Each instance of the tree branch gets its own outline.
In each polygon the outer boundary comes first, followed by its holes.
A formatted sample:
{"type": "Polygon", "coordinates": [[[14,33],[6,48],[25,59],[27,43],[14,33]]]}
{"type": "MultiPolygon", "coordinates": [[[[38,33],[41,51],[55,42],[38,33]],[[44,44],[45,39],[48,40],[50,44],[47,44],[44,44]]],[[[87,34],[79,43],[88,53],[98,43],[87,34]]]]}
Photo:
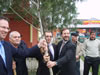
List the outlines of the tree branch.
{"type": "Polygon", "coordinates": [[[36,7],[38,7],[38,3],[37,3],[33,0],[31,0],[32,3],[36,5],[36,7]]]}
{"type": "Polygon", "coordinates": [[[33,27],[39,31],[41,31],[36,27],[32,25],[34,24],[32,24],[26,20],[21,16],[10,6],[8,7],[18,16],[24,21],[28,24],[33,26],[33,27]]]}

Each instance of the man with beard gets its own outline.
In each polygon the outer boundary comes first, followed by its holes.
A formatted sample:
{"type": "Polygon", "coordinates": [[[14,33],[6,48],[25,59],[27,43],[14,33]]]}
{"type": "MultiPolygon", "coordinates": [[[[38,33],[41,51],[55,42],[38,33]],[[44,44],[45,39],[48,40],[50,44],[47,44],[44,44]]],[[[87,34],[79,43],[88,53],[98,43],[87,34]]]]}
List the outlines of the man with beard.
{"type": "Polygon", "coordinates": [[[92,74],[94,75],[98,75],[99,65],[98,61],[99,63],[100,54],[100,40],[96,39],[96,33],[92,31],[91,33],[90,31],[90,38],[85,41],[83,45],[84,54],[85,58],[84,63],[84,73],[83,71],[84,74],[82,75],[88,75],[89,73],[90,67],[92,67],[92,71],[93,73],[92,74]]]}
{"type": "Polygon", "coordinates": [[[59,70],[58,75],[76,75],[76,69],[75,71],[76,65],[76,61],[75,57],[76,59],[75,54],[76,56],[75,52],[76,53],[75,49],[76,51],[75,47],[76,48],[74,44],[69,40],[70,34],[70,33],[69,29],[65,29],[67,28],[63,29],[61,32],[61,35],[63,40],[62,40],[58,43],[57,48],[59,52],[58,51],[59,57],[58,55],[58,60],[54,61],[49,61],[47,64],[48,67],[50,68],[56,66],[58,66],[59,70]]]}

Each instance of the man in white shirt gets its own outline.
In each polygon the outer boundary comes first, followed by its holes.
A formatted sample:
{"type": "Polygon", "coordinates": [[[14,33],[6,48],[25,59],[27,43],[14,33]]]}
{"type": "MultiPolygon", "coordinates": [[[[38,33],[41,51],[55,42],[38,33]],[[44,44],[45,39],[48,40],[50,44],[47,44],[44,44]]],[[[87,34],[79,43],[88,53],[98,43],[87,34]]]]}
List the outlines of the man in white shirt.
{"type": "MultiPolygon", "coordinates": [[[[57,56],[56,52],[57,54],[56,49],[56,45],[52,43],[53,35],[51,31],[46,31],[45,33],[45,37],[48,47],[48,51],[50,58],[50,60],[54,61],[55,60],[56,60],[58,56],[57,56]]],[[[50,75],[49,69],[46,64],[46,62],[44,62],[44,58],[42,57],[38,59],[39,63],[39,66],[37,70],[37,74],[35,75],[50,75]]],[[[56,67],[53,67],[53,74],[56,75],[57,69],[56,67]]]]}
{"type": "Polygon", "coordinates": [[[73,45],[72,41],[69,40],[70,36],[70,32],[69,29],[65,28],[61,30],[61,35],[62,39],[57,45],[57,49],[59,52],[58,51],[59,54],[58,59],[55,61],[49,61],[47,64],[48,67],[51,68],[55,66],[57,66],[59,69],[59,71],[57,75],[77,75],[76,72],[75,67],[76,69],[76,57],[75,59],[76,53],[76,48],[74,44],[73,45]]]}

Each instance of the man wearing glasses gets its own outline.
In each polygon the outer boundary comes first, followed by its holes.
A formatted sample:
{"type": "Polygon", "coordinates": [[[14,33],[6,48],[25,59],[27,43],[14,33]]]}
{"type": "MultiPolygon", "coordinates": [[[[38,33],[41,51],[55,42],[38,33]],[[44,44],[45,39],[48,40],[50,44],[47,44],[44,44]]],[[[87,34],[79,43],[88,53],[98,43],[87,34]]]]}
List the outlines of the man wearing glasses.
{"type": "Polygon", "coordinates": [[[26,49],[24,50],[18,50],[12,46],[9,42],[4,41],[4,40],[6,37],[10,29],[9,30],[9,26],[8,19],[4,17],[0,16],[0,75],[13,75],[12,68],[12,61],[13,57],[19,57],[17,58],[28,57],[40,57],[42,56],[38,54],[40,53],[41,54],[40,48],[43,47],[41,48],[46,48],[47,45],[46,44],[45,40],[41,40],[38,44],[39,45],[36,45],[31,48],[27,48],[27,51],[26,49]]]}

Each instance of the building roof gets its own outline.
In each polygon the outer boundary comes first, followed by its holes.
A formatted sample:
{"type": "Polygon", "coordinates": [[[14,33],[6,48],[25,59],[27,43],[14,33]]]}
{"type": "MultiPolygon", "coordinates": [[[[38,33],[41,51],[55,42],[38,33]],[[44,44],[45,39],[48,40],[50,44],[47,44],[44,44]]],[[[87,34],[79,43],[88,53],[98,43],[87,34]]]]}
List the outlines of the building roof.
{"type": "Polygon", "coordinates": [[[100,24],[93,24],[83,25],[80,24],[76,25],[71,25],[67,27],[69,28],[100,28],[100,24]]]}

